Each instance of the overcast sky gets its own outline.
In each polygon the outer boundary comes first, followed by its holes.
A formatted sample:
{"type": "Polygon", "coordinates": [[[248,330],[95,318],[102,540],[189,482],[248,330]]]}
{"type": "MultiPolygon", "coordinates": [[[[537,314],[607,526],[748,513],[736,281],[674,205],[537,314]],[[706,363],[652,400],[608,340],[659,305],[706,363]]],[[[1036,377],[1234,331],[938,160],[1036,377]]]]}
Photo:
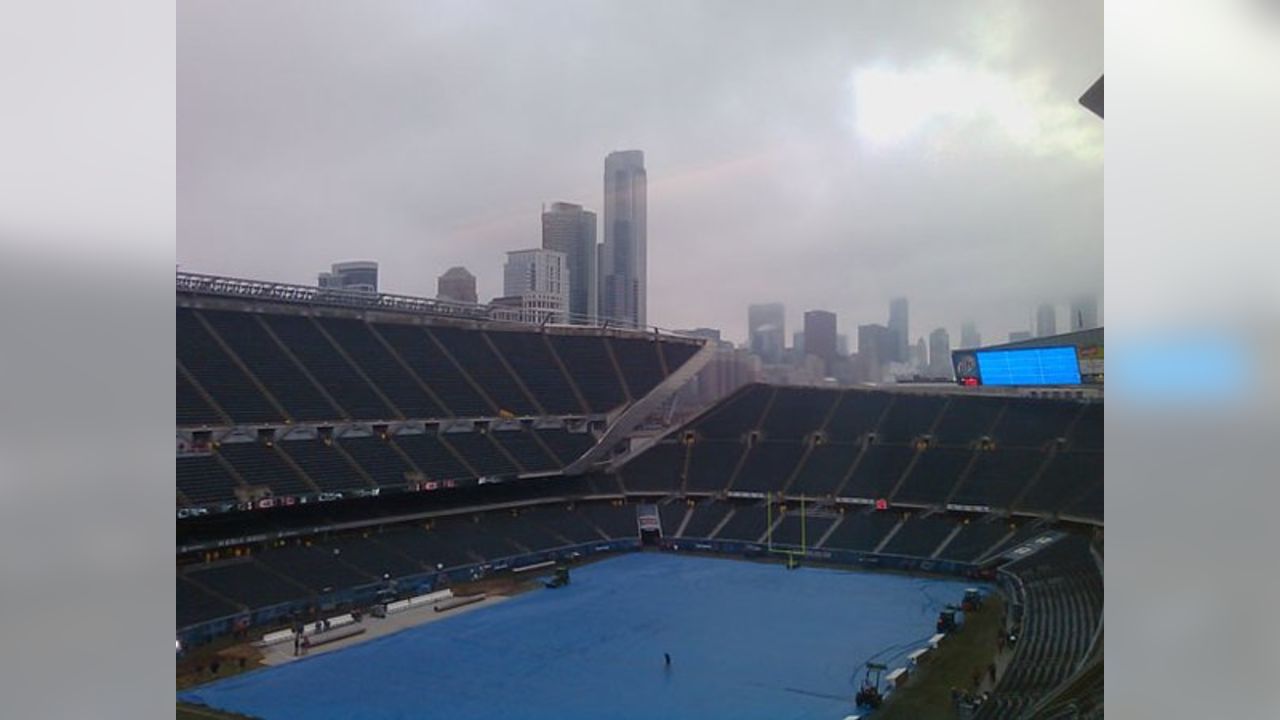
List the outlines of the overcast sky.
{"type": "Polygon", "coordinates": [[[185,0],[178,4],[178,258],[182,270],[314,284],[316,273],[338,260],[375,259],[383,291],[434,296],[436,277],[451,265],[464,265],[477,275],[482,301],[500,294],[504,251],[540,245],[540,205],[561,199],[601,209],[603,158],[612,149],[642,149],[648,169],[649,322],[666,328],[719,327],[729,339],[744,340],[748,303],[784,301],[791,334],[806,309],[832,309],[852,341],[859,323],[886,322],[890,295],[910,297],[912,339],[943,325],[957,342],[961,321],[976,319],[987,343],[1029,326],[1035,304],[1102,290],[1102,123],[1076,100],[1103,71],[1101,0],[1030,3],[930,0],[575,2],[377,0],[323,4],[309,0],[185,0]]]}

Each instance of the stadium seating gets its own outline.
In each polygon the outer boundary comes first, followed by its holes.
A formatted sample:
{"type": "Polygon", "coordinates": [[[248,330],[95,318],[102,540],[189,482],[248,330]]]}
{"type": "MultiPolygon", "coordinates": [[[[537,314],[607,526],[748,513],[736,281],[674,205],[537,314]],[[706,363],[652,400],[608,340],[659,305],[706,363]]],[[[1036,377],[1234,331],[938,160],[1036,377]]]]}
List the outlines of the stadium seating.
{"type": "Polygon", "coordinates": [[[190,309],[178,307],[176,318],[178,360],[207,392],[213,395],[219,406],[237,423],[262,423],[281,422],[284,418],[260,391],[249,376],[225,353],[222,347],[190,309]]]}
{"type": "Polygon", "coordinates": [[[1101,653],[1096,653],[1092,659],[1087,660],[1085,666],[1061,685],[1045,696],[1033,706],[1029,712],[1038,718],[1049,720],[1101,720],[1104,716],[1105,673],[1101,653]]]}
{"type": "Polygon", "coordinates": [[[939,396],[904,394],[895,396],[883,420],[877,427],[877,436],[880,442],[891,443],[906,443],[929,433],[946,403],[946,398],[939,396]]]}
{"type": "Polygon", "coordinates": [[[389,323],[374,323],[372,329],[386,340],[413,371],[434,393],[454,417],[480,417],[496,415],[497,409],[479,394],[470,380],[454,362],[447,357],[423,326],[389,323]]]}
{"type": "Polygon", "coordinates": [[[761,424],[761,430],[767,440],[800,440],[819,430],[831,408],[840,396],[833,392],[803,388],[790,388],[777,394],[761,424]]]}
{"type": "Polygon", "coordinates": [[[596,438],[587,431],[578,432],[553,428],[542,428],[534,431],[560,462],[562,466],[568,466],[581,457],[596,444],[596,438]]]}
{"type": "Polygon", "coordinates": [[[1066,436],[1067,428],[1084,407],[1080,404],[1070,403],[1045,402],[1040,400],[1015,398],[1007,401],[1004,411],[991,434],[998,445],[1008,447],[1039,447],[1056,438],[1066,436]]]}
{"type": "Polygon", "coordinates": [[[211,452],[205,455],[196,455],[178,456],[177,461],[177,489],[186,499],[190,503],[198,505],[208,503],[231,502],[235,500],[234,491],[240,484],[211,452]]]}
{"type": "Polygon", "coordinates": [[[625,465],[620,471],[626,488],[629,492],[659,492],[668,493],[681,488],[687,447],[682,443],[671,440],[666,440],[650,448],[625,465]]]}
{"type": "Polygon", "coordinates": [[[390,528],[375,536],[375,541],[393,550],[409,557],[428,569],[439,567],[455,567],[477,562],[476,558],[469,553],[466,547],[458,543],[453,535],[447,530],[429,530],[416,526],[399,526],[390,528]]]}
{"type": "Polygon", "coordinates": [[[869,391],[853,390],[840,392],[840,398],[826,426],[827,439],[834,442],[856,442],[868,433],[874,432],[892,398],[889,393],[869,391]]]}
{"type": "Polygon", "coordinates": [[[551,351],[547,338],[541,333],[488,331],[486,335],[507,359],[511,367],[545,412],[550,414],[571,415],[585,414],[588,410],[577,400],[577,394],[551,351]]]}
{"type": "Polygon", "coordinates": [[[1100,487],[1102,482],[1103,456],[1101,452],[1065,452],[1056,454],[1045,468],[1039,479],[1019,502],[1019,509],[1037,512],[1059,512],[1068,508],[1091,488],[1096,486],[1100,487]]]}
{"type": "MultiPolygon", "coordinates": [[[[869,499],[893,497],[894,502],[929,505],[946,503],[1007,508],[1022,495],[1048,457],[1047,442],[1080,425],[1088,406],[1073,401],[957,395],[949,396],[864,390],[836,390],[748,385],[688,423],[676,437],[692,431],[698,438],[689,451],[684,490],[693,493],[715,493],[723,490],[840,496],[869,499]],[[995,440],[976,452],[977,442],[997,429],[1012,443],[995,440]],[[918,450],[914,441],[925,436],[932,438],[925,450],[918,450]],[[810,450],[805,449],[819,431],[818,443],[810,450]]],[[[679,475],[680,451],[664,442],[630,461],[622,473],[626,482],[638,492],[665,492],[679,475]]],[[[1099,512],[1100,496],[1079,494],[1067,499],[1083,513],[1099,512]]]]}
{"type": "Polygon", "coordinates": [[[726,488],[746,448],[742,442],[716,441],[698,441],[691,446],[688,467],[688,474],[686,488],[688,492],[719,492],[726,488]]]}
{"type": "Polygon", "coordinates": [[[899,523],[899,517],[893,512],[862,512],[845,512],[839,523],[820,547],[869,552],[873,551],[888,534],[899,523]]]}
{"type": "Polygon", "coordinates": [[[578,544],[594,542],[602,539],[601,533],[581,514],[565,506],[552,507],[540,506],[522,511],[522,517],[541,524],[542,526],[552,530],[559,536],[571,543],[578,544]]]}
{"type": "Polygon", "coordinates": [[[995,518],[977,518],[962,525],[961,529],[938,554],[939,559],[967,562],[975,562],[1004,538],[1010,534],[1011,530],[1007,524],[995,518]]]}
{"type": "Polygon", "coordinates": [[[307,475],[322,492],[337,492],[358,488],[367,488],[371,486],[364,478],[357,467],[351,464],[343,454],[330,442],[326,442],[321,438],[297,440],[287,440],[277,443],[278,450],[293,460],[307,475]]]}
{"type": "Polygon", "coordinates": [[[213,566],[189,570],[182,576],[190,581],[210,590],[220,596],[247,608],[258,609],[297,600],[310,594],[309,589],[295,581],[288,579],[248,558],[244,558],[213,566]]]}
{"type": "Polygon", "coordinates": [[[501,410],[524,416],[573,415],[610,412],[628,401],[643,397],[700,350],[701,344],[665,337],[635,337],[496,328],[478,329],[437,323],[425,324],[362,319],[354,315],[304,315],[295,311],[177,308],[177,357],[184,370],[177,379],[177,423],[181,426],[221,425],[227,423],[378,421],[496,416],[501,410]]]}
{"type": "Polygon", "coordinates": [[[506,366],[500,356],[496,354],[483,333],[451,327],[433,327],[427,331],[433,335],[452,357],[479,385],[500,411],[506,411],[516,415],[531,416],[543,414],[521,387],[506,366]]]}
{"type": "Polygon", "coordinates": [[[973,451],[965,449],[938,447],[932,447],[922,452],[893,498],[894,502],[926,504],[940,504],[944,502],[973,457],[973,451]]]}
{"type": "Polygon", "coordinates": [[[932,433],[937,444],[966,446],[989,434],[1007,401],[1003,398],[977,396],[949,403],[939,419],[932,433]]]}
{"type": "Polygon", "coordinates": [[[879,551],[883,553],[928,558],[957,527],[954,521],[942,515],[924,516],[909,516],[879,551]]]}
{"type": "Polygon", "coordinates": [[[800,467],[789,491],[796,495],[820,496],[833,495],[848,474],[861,451],[861,447],[850,444],[824,443],[813,448],[800,467]]]}
{"type": "Polygon", "coordinates": [[[474,477],[472,471],[468,469],[453,451],[443,443],[439,436],[434,433],[400,433],[394,437],[395,443],[423,473],[430,480],[460,480],[474,477]]]}
{"type": "Polygon", "coordinates": [[[384,402],[375,389],[324,335],[313,319],[304,316],[271,314],[262,316],[263,320],[291,353],[300,362],[344,412],[344,417],[371,420],[390,420],[400,416],[384,402]]]}
{"type": "Polygon", "coordinates": [[[504,453],[500,447],[490,438],[488,433],[474,432],[446,432],[439,436],[465,459],[467,463],[483,476],[512,476],[522,472],[504,453]]]}
{"type": "Polygon", "coordinates": [[[699,344],[684,342],[664,342],[659,345],[661,355],[668,373],[672,373],[691,359],[702,348],[699,344]]]}
{"type": "Polygon", "coordinates": [[[956,488],[950,499],[952,503],[964,505],[977,505],[1002,508],[1008,508],[1023,489],[1027,488],[1047,457],[1043,451],[1021,448],[1007,448],[997,451],[978,451],[969,471],[956,488]]]}
{"type": "Polygon", "coordinates": [[[613,474],[599,473],[590,473],[585,476],[586,485],[589,489],[588,495],[619,495],[623,492],[619,481],[617,475],[613,474]]]}
{"type": "Polygon", "coordinates": [[[1089,551],[1089,540],[1077,535],[1070,535],[1023,559],[1007,565],[1004,570],[1018,578],[1017,588],[1022,591],[1024,608],[1013,659],[999,680],[991,698],[978,710],[977,719],[1022,717],[1037,700],[1069,678],[1086,658],[1101,619],[1102,603],[1102,577],[1089,551]]]}
{"type": "Polygon", "coordinates": [[[289,465],[275,448],[259,442],[229,442],[221,445],[216,451],[233,468],[238,475],[251,485],[268,485],[275,495],[299,495],[315,492],[315,487],[300,475],[289,465]]]}
{"type": "MultiPolygon", "coordinates": [[[[373,527],[305,542],[293,541],[259,549],[253,556],[182,569],[179,576],[178,600],[181,623],[198,623],[245,609],[259,609],[287,602],[312,602],[330,592],[375,584],[387,579],[428,574],[439,568],[452,568],[610,538],[636,538],[636,505],[613,502],[582,502],[575,504],[548,504],[439,517],[422,524],[410,522],[383,528],[373,527]]],[[[726,501],[668,502],[657,505],[666,536],[771,543],[779,547],[805,546],[926,558],[938,550],[938,558],[972,562],[993,556],[1044,532],[1037,523],[1024,523],[1014,532],[1005,522],[983,517],[965,523],[953,516],[937,514],[927,516],[865,510],[840,513],[817,505],[803,510],[796,500],[770,507],[763,503],[741,504],[726,501]]],[[[314,441],[290,441],[295,444],[309,444],[314,441]]]]}
{"type": "Polygon", "coordinates": [[[651,339],[644,339],[609,337],[606,341],[611,347],[629,394],[633,398],[643,397],[663,380],[664,374],[661,359],[658,354],[658,343],[651,339]]]}
{"type": "Polygon", "coordinates": [[[583,335],[556,336],[552,342],[553,347],[576,384],[591,411],[597,413],[606,413],[623,404],[627,398],[617,371],[603,338],[583,335]]]}
{"type": "Polygon", "coordinates": [[[716,535],[716,539],[740,540],[748,542],[757,542],[767,531],[768,510],[764,504],[737,506],[732,514],[716,535]]]}
{"type": "Polygon", "coordinates": [[[517,511],[487,513],[482,523],[485,532],[491,536],[501,537],[516,545],[521,552],[530,552],[561,547],[572,544],[569,540],[539,521],[536,511],[521,513],[517,511]]]}
{"type": "Polygon", "coordinates": [[[256,560],[280,574],[288,577],[317,593],[331,592],[337,589],[354,587],[371,582],[376,579],[344,562],[339,552],[317,546],[290,545],[259,554],[256,560]]]}
{"type": "Polygon", "coordinates": [[[242,608],[226,601],[198,587],[180,575],[177,579],[177,617],[178,627],[183,627],[232,615],[240,612],[242,608]]]}
{"type": "Polygon", "coordinates": [[[544,448],[531,430],[523,429],[506,430],[501,429],[490,431],[490,437],[504,449],[525,472],[533,473],[555,471],[561,469],[561,463],[544,448]]]}
{"type": "Polygon", "coordinates": [[[691,427],[703,439],[716,439],[739,440],[749,431],[758,427],[760,419],[773,395],[773,388],[763,385],[749,385],[736,392],[691,423],[691,427]]]}
{"type": "Polygon", "coordinates": [[[683,502],[670,502],[657,505],[662,527],[662,533],[664,537],[672,537],[676,535],[689,511],[689,507],[683,502]]]}
{"type": "Polygon", "coordinates": [[[1079,499],[1066,505],[1060,513],[1065,516],[1077,516],[1100,521],[1104,518],[1104,491],[1100,476],[1094,481],[1086,484],[1086,489],[1079,499]]]}
{"type": "Polygon", "coordinates": [[[865,448],[850,479],[839,492],[840,497],[848,497],[874,499],[886,498],[902,476],[915,453],[914,449],[906,446],[872,445],[865,448]]]}
{"type": "Polygon", "coordinates": [[[177,426],[220,425],[226,423],[222,415],[211,406],[188,379],[179,368],[176,374],[176,398],[177,402],[176,415],[177,426]]]}
{"type": "Polygon", "coordinates": [[[773,545],[813,548],[831,526],[835,523],[839,516],[831,513],[816,515],[812,513],[802,514],[797,507],[786,513],[771,531],[773,545]]]}
{"type": "Polygon", "coordinates": [[[336,441],[337,446],[354,459],[374,483],[382,487],[404,487],[408,481],[406,475],[414,470],[388,441],[378,436],[344,436],[336,441]]]}
{"type": "Polygon", "coordinates": [[[377,536],[362,534],[331,539],[323,541],[323,547],[335,551],[336,557],[346,564],[355,568],[365,575],[377,579],[386,577],[395,578],[421,573],[428,570],[422,564],[404,554],[372,539],[377,536]]]}
{"type": "Polygon", "coordinates": [[[1103,432],[1104,428],[1103,407],[1102,403],[1092,403],[1085,406],[1071,431],[1070,439],[1072,448],[1078,450],[1092,450],[1101,451],[1103,447],[1103,432]]]}
{"type": "Polygon", "coordinates": [[[748,492],[769,492],[781,489],[798,465],[805,451],[805,447],[799,443],[786,441],[774,442],[765,440],[757,443],[748,450],[741,468],[729,489],[733,491],[748,492]]]}
{"type": "Polygon", "coordinates": [[[710,538],[715,530],[726,517],[731,507],[723,503],[706,501],[695,505],[691,508],[687,523],[680,537],[703,539],[710,538]]]}
{"type": "Polygon", "coordinates": [[[436,530],[456,547],[466,548],[471,556],[482,561],[493,561],[523,553],[525,550],[501,532],[508,523],[500,510],[494,513],[445,518],[436,521],[436,530]]]}
{"type": "Polygon", "coordinates": [[[1045,527],[1042,523],[1035,521],[1023,521],[1020,523],[1016,522],[1012,523],[1013,532],[1000,541],[994,546],[988,549],[986,553],[978,557],[977,560],[990,560],[1035,537],[1044,533],[1045,527]]]}
{"type": "Polygon", "coordinates": [[[413,376],[374,334],[369,325],[363,321],[349,318],[318,318],[317,322],[348,356],[352,358],[369,378],[405,417],[416,418],[438,418],[446,415],[444,409],[430,396],[422,383],[413,376]]]}
{"type": "MultiPolygon", "coordinates": [[[[300,367],[284,352],[264,327],[256,314],[225,311],[205,310],[200,312],[214,330],[294,420],[332,420],[344,417],[344,413],[333,405],[307,377],[300,367]]],[[[306,322],[305,318],[296,319],[306,322]]]]}
{"type": "Polygon", "coordinates": [[[608,538],[632,538],[638,536],[638,529],[635,506],[628,504],[591,504],[578,507],[584,516],[608,538]]]}
{"type": "MultiPolygon", "coordinates": [[[[636,501],[656,503],[665,537],[739,541],[976,563],[1008,562],[1007,551],[1053,528],[1078,532],[1078,520],[1102,520],[1102,405],[1060,400],[747,385],[630,460],[614,475],[596,465],[585,475],[551,477],[592,449],[601,430],[597,419],[550,417],[612,412],[647,393],[696,353],[700,345],[561,328],[543,331],[414,324],[346,318],[178,309],[178,426],[358,421],[332,429],[282,429],[276,442],[223,440],[206,454],[179,454],[176,480],[180,506],[230,503],[241,484],[269,486],[277,496],[403,487],[417,478],[458,481],[458,487],[436,492],[396,493],[249,513],[231,513],[179,533],[179,542],[216,542],[279,530],[300,537],[247,545],[211,563],[189,546],[180,559],[177,594],[180,627],[286,603],[319,603],[328,593],[574,545],[637,538],[636,501]],[[826,501],[799,504],[798,495],[890,500],[889,512],[826,501]],[[1014,517],[898,506],[948,504],[1013,509],[1014,517]],[[773,505],[723,496],[723,492],[777,493],[789,496],[773,505]],[[494,417],[504,411],[538,420],[452,423],[448,417],[494,417]],[[479,486],[481,475],[508,480],[519,474],[545,475],[479,486]],[[381,420],[404,420],[382,434],[381,420]]],[[[1101,580],[1085,539],[1075,534],[1005,568],[1024,586],[1025,621],[1017,654],[982,717],[1007,717],[1026,710],[1076,671],[1100,620],[1101,580]]]]}

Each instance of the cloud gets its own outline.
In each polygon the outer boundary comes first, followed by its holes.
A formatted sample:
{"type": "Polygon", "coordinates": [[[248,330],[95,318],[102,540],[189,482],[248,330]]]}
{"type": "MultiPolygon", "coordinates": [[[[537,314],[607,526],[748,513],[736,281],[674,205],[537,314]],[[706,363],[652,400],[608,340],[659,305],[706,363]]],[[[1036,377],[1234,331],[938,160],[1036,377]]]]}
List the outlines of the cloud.
{"type": "Polygon", "coordinates": [[[394,292],[434,294],[436,275],[458,264],[476,273],[481,297],[500,295],[504,251],[538,244],[541,203],[564,199],[600,209],[604,154],[623,147],[645,149],[649,176],[650,320],[666,327],[713,326],[744,339],[747,304],[765,298],[784,300],[793,328],[806,308],[838,311],[843,333],[860,323],[884,322],[891,293],[912,298],[912,336],[975,317],[990,338],[1022,326],[1035,303],[1101,287],[1101,127],[1075,100],[1101,72],[1101,3],[812,2],[797,10],[763,2],[558,3],[554,13],[534,3],[388,1],[322,5],[294,0],[255,3],[190,0],[179,5],[179,260],[185,269],[309,283],[335,259],[373,258],[382,262],[384,287],[394,292]],[[864,78],[860,127],[856,77],[864,78]],[[872,144],[861,127],[893,142],[872,144]]]}

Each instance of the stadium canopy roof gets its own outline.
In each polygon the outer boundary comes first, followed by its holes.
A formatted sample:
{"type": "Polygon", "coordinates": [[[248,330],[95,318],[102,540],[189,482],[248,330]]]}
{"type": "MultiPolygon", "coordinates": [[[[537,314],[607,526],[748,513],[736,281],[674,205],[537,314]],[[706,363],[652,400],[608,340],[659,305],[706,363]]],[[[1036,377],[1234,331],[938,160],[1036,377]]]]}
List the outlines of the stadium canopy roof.
{"type": "Polygon", "coordinates": [[[994,345],[977,348],[979,350],[1002,350],[1020,348],[1055,347],[1069,346],[1082,347],[1096,347],[1103,346],[1103,340],[1104,332],[1102,327],[1094,328],[994,345]]]}

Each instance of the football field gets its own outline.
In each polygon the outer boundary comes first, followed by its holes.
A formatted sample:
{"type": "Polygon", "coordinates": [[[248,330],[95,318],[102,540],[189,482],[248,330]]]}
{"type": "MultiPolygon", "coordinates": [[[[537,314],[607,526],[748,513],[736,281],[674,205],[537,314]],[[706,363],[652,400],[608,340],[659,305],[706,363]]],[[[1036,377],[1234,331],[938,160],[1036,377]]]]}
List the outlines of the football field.
{"type": "Polygon", "coordinates": [[[771,719],[841,719],[854,712],[852,697],[868,659],[897,667],[932,635],[938,611],[948,603],[958,603],[968,582],[817,568],[786,569],[779,565],[673,554],[634,553],[574,569],[570,587],[527,593],[491,607],[426,624],[355,646],[231,678],[180,693],[180,699],[271,720],[290,718],[376,719],[409,718],[558,718],[563,720],[623,718],[690,720],[720,717],[771,719]]]}

